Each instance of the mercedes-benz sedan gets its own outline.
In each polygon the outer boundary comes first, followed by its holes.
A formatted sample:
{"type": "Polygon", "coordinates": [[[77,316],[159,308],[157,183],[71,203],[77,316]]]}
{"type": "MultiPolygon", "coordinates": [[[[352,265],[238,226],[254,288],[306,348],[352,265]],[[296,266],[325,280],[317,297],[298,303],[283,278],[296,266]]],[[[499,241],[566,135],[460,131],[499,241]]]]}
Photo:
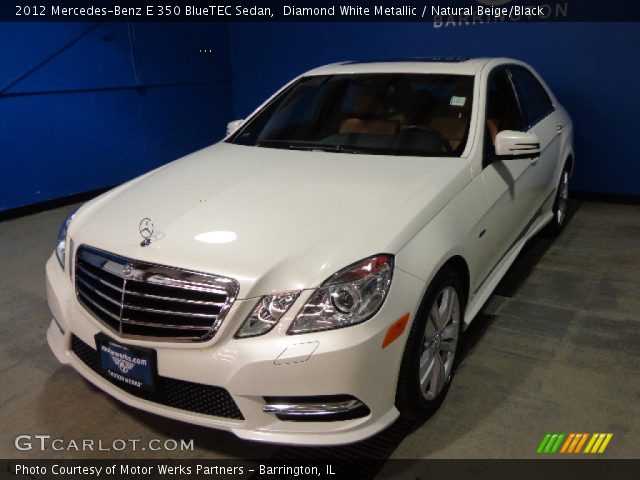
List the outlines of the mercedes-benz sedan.
{"type": "Polygon", "coordinates": [[[53,318],[46,337],[54,354],[96,386],[128,405],[178,420],[231,431],[241,438],[288,444],[338,444],[358,441],[381,431],[399,417],[422,418],[442,402],[452,379],[461,336],[527,241],[543,227],[559,230],[565,222],[569,179],[574,163],[571,119],[535,70],[517,60],[484,58],[471,60],[427,59],[396,62],[345,62],[317,68],[291,81],[245,120],[231,122],[226,139],[117,187],[82,206],[63,223],[47,269],[48,300],[53,318]]]}

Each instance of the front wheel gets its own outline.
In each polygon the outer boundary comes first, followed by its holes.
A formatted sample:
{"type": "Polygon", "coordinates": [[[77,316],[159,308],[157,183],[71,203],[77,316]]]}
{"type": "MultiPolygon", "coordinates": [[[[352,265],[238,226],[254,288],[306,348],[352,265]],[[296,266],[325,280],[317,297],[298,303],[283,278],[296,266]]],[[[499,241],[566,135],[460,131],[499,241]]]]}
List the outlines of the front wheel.
{"type": "Polygon", "coordinates": [[[456,356],[459,348],[464,302],[462,283],[454,270],[445,269],[438,274],[430,286],[414,321],[406,345],[400,371],[396,396],[396,404],[404,418],[417,419],[425,417],[436,410],[446,395],[454,372],[456,356]]]}

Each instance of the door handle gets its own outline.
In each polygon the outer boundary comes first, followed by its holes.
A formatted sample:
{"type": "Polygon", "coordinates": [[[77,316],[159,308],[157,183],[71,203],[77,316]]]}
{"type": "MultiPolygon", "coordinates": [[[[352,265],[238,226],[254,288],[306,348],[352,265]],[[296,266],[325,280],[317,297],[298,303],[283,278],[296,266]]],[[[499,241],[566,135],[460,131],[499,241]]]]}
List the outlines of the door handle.
{"type": "Polygon", "coordinates": [[[559,122],[556,126],[556,131],[559,132],[564,128],[564,125],[560,123],[559,122]]]}

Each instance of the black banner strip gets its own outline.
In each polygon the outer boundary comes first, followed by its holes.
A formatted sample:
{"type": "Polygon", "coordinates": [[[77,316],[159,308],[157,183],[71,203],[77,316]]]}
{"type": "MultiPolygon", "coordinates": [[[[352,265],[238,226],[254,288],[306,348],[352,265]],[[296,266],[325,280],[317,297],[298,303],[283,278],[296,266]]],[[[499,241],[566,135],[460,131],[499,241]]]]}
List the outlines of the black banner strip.
{"type": "Polygon", "coordinates": [[[626,0],[610,0],[606,2],[591,0],[375,0],[334,1],[302,0],[297,2],[253,1],[242,0],[219,4],[201,0],[184,1],[134,0],[109,1],[101,0],[17,0],[13,2],[0,2],[0,21],[11,22],[61,22],[130,21],[271,22],[420,22],[443,24],[469,24],[523,22],[549,22],[594,21],[623,22],[640,21],[640,2],[630,2],[626,0]]]}

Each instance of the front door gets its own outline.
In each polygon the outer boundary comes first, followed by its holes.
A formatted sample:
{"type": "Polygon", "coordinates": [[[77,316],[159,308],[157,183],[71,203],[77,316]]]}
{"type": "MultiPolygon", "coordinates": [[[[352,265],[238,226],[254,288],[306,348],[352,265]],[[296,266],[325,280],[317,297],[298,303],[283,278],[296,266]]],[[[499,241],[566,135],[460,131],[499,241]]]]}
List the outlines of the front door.
{"type": "Polygon", "coordinates": [[[479,242],[483,251],[478,270],[480,282],[479,286],[505,254],[520,238],[530,221],[531,209],[537,195],[535,177],[532,172],[537,159],[495,160],[494,144],[497,133],[503,130],[523,131],[523,121],[509,72],[505,67],[498,67],[489,76],[487,91],[483,170],[481,174],[488,203],[488,209],[482,224],[485,230],[483,241],[479,242]]]}

